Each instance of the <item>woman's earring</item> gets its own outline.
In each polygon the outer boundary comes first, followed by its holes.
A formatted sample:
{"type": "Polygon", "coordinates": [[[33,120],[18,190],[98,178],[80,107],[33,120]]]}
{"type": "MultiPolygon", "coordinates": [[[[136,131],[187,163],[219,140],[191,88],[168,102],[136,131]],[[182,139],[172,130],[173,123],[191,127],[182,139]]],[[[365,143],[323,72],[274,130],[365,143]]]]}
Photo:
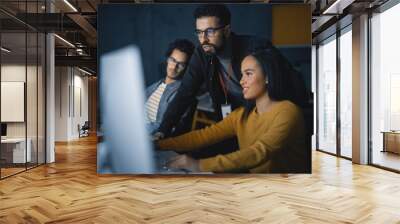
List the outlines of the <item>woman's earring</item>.
{"type": "Polygon", "coordinates": [[[267,81],[266,79],[265,84],[268,84],[268,80],[267,81]]]}

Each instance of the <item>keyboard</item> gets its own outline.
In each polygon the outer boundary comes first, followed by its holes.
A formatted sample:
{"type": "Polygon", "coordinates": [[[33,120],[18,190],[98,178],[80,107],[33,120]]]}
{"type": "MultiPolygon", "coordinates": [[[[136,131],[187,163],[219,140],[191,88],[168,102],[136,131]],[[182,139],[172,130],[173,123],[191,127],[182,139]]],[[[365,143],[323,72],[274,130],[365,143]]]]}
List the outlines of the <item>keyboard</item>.
{"type": "Polygon", "coordinates": [[[191,172],[187,170],[171,168],[167,167],[167,163],[172,159],[180,154],[177,153],[173,151],[155,151],[156,171],[156,173],[165,174],[187,174],[191,172]]]}

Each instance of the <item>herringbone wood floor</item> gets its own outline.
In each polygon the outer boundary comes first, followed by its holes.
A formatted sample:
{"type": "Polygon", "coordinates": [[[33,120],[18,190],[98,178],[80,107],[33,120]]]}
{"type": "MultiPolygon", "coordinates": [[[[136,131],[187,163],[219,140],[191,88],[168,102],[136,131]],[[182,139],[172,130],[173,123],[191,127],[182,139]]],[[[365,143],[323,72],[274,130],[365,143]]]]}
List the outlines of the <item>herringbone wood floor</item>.
{"type": "Polygon", "coordinates": [[[57,145],[56,156],[57,160],[55,164],[40,167],[7,179],[0,181],[0,223],[173,223],[374,223],[400,223],[400,175],[368,166],[352,165],[350,161],[336,158],[316,151],[313,155],[313,175],[266,175],[262,176],[252,175],[216,177],[183,177],[115,176],[99,177],[96,173],[96,147],[94,138],[86,138],[80,141],[57,145]]]}

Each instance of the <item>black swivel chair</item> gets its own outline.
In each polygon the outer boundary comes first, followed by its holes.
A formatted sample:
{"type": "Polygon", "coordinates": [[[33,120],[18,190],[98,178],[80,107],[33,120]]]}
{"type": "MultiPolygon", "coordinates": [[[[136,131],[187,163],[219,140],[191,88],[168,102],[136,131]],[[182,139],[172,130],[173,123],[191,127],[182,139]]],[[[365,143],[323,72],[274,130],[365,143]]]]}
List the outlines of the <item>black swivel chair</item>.
{"type": "Polygon", "coordinates": [[[89,135],[89,131],[90,127],[89,121],[85,121],[84,125],[82,126],[78,125],[79,138],[82,137],[87,137],[89,135]]]}

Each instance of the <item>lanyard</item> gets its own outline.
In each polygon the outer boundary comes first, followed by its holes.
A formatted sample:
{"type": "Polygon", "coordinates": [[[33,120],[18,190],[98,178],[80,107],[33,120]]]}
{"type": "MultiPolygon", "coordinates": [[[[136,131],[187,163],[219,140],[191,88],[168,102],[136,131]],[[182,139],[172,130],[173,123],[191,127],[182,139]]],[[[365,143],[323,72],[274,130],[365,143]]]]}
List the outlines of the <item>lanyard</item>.
{"type": "MultiPolygon", "coordinates": [[[[222,77],[221,70],[221,69],[223,65],[219,62],[218,64],[217,62],[219,68],[218,69],[217,67],[218,73],[220,84],[222,88],[225,98],[226,104],[228,104],[227,99],[228,101],[228,95],[227,88],[224,81],[222,77]]],[[[228,74],[229,78],[231,78],[229,72],[228,74]]],[[[231,70],[233,69],[231,68],[233,67],[229,66],[231,70]]],[[[210,63],[212,64],[212,58],[210,63]]]]}
{"type": "Polygon", "coordinates": [[[228,96],[227,89],[224,82],[222,77],[221,72],[218,72],[219,76],[219,80],[225,96],[226,104],[228,104],[227,99],[228,96]]]}

